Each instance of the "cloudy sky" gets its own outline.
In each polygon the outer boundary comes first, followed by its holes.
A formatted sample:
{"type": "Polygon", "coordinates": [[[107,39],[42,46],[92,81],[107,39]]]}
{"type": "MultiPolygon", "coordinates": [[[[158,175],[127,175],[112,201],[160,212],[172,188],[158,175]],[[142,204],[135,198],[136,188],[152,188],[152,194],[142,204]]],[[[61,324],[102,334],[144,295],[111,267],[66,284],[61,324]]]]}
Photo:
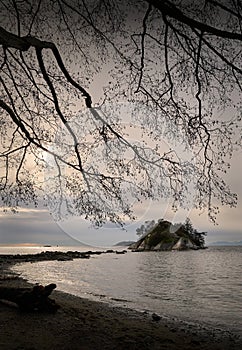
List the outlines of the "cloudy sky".
{"type": "MultiPolygon", "coordinates": [[[[191,219],[194,226],[198,231],[204,231],[208,233],[206,240],[208,244],[217,241],[238,241],[242,240],[242,180],[241,176],[242,172],[241,155],[241,151],[234,154],[231,163],[231,169],[227,171],[226,180],[230,186],[232,191],[238,193],[238,204],[236,208],[220,207],[220,211],[215,225],[208,220],[207,212],[201,213],[193,209],[191,204],[187,210],[179,210],[175,214],[171,209],[171,200],[164,200],[160,202],[145,201],[140,205],[135,205],[135,213],[137,220],[131,223],[127,223],[124,229],[108,224],[103,228],[99,229],[94,229],[91,224],[82,218],[72,217],[65,221],[60,221],[56,222],[50,213],[48,208],[20,208],[19,212],[13,215],[11,212],[3,213],[0,212],[0,244],[15,244],[32,243],[30,244],[72,245],[79,244],[79,242],[95,246],[109,246],[121,241],[137,239],[136,228],[140,226],[147,220],[158,219],[163,218],[174,223],[180,222],[184,222],[187,216],[191,219]]],[[[48,190],[48,183],[45,188],[48,190]]]]}
{"type": "MultiPolygon", "coordinates": [[[[179,222],[184,222],[187,216],[191,219],[194,226],[198,231],[203,231],[208,232],[206,242],[209,243],[217,241],[242,241],[242,176],[241,151],[234,154],[231,163],[231,169],[227,171],[226,180],[230,186],[232,191],[238,193],[238,204],[236,208],[220,207],[220,211],[215,225],[208,220],[207,212],[201,213],[195,210],[191,206],[186,210],[179,210],[175,214],[171,209],[171,201],[167,200],[163,200],[163,202],[143,202],[142,205],[135,205],[135,213],[137,220],[131,223],[127,223],[124,229],[110,225],[100,229],[94,229],[90,223],[80,218],[72,217],[65,221],[55,221],[47,208],[20,208],[19,213],[13,214],[10,212],[4,213],[0,212],[0,244],[18,244],[29,243],[33,244],[70,245],[80,244],[79,242],[95,246],[110,246],[120,241],[131,240],[137,240],[136,228],[140,226],[147,220],[158,219],[163,218],[174,223],[179,222]]],[[[93,86],[93,93],[101,90],[101,86],[93,86]]],[[[96,81],[101,83],[102,79],[96,81]]]]}
{"type": "Polygon", "coordinates": [[[47,209],[20,209],[19,213],[15,214],[9,213],[0,213],[0,244],[18,244],[29,243],[59,245],[73,245],[78,244],[78,241],[95,246],[109,246],[124,240],[136,240],[137,238],[135,231],[145,220],[164,218],[176,222],[180,222],[188,215],[191,219],[195,227],[200,231],[206,231],[208,234],[206,240],[208,244],[215,241],[242,241],[242,181],[241,176],[242,172],[241,163],[241,153],[237,153],[233,158],[232,167],[228,179],[233,191],[237,191],[239,197],[238,206],[235,208],[230,208],[224,207],[220,208],[220,213],[217,218],[217,225],[212,224],[209,220],[206,213],[201,214],[191,208],[189,211],[179,211],[176,215],[168,208],[166,203],[157,203],[148,202],[136,208],[137,221],[127,224],[125,230],[108,225],[102,229],[93,229],[90,223],[80,218],[71,218],[65,222],[55,222],[47,209]]]}

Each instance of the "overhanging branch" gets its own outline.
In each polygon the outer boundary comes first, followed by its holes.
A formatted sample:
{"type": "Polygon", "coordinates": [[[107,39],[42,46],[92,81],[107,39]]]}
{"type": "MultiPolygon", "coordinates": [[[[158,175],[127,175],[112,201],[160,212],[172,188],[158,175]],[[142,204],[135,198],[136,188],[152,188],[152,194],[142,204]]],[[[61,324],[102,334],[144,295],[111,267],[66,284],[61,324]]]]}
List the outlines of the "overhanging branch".
{"type": "Polygon", "coordinates": [[[196,20],[186,15],[180,10],[170,1],[166,0],[162,1],[156,0],[146,0],[147,2],[156,8],[164,15],[177,20],[180,22],[185,24],[192,28],[198,29],[204,33],[207,33],[214,36],[222,38],[242,41],[242,34],[235,32],[230,32],[225,30],[221,30],[196,20]]]}

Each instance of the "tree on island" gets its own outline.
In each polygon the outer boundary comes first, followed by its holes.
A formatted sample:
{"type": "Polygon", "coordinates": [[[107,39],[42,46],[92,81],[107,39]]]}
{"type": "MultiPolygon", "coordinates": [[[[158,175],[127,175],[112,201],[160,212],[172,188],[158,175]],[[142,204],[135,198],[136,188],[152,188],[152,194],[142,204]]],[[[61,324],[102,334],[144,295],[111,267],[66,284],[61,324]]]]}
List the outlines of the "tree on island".
{"type": "Polygon", "coordinates": [[[198,246],[203,247],[205,246],[205,240],[206,232],[199,232],[194,228],[190,219],[188,217],[185,222],[182,226],[183,227],[185,232],[187,232],[188,237],[198,246]]]}
{"type": "Polygon", "coordinates": [[[242,8],[240,2],[229,1],[223,3],[212,0],[190,2],[144,0],[139,2],[131,0],[119,1],[95,0],[88,2],[78,0],[38,1],[5,0],[0,3],[1,22],[0,31],[0,88],[0,185],[2,206],[13,208],[32,202],[37,205],[39,196],[48,202],[53,213],[60,218],[66,215],[82,215],[98,226],[109,220],[121,224],[127,219],[133,218],[131,196],[137,200],[172,197],[174,208],[187,204],[185,194],[191,181],[195,181],[195,191],[194,206],[201,210],[206,209],[210,218],[215,219],[220,204],[232,206],[236,205],[236,198],[224,181],[223,175],[229,167],[229,161],[236,147],[241,147],[241,92],[242,54],[241,48],[242,8]],[[181,159],[175,149],[162,150],[158,147],[164,136],[193,154],[192,160],[181,159]],[[118,107],[119,101],[140,107],[131,113],[129,127],[124,126],[118,107]],[[139,124],[142,132],[140,138],[151,142],[135,143],[127,135],[135,124],[139,124]],[[100,87],[98,75],[104,66],[108,82],[100,87]],[[100,97],[99,104],[95,103],[90,91],[95,83],[100,97]],[[114,107],[109,110],[104,106],[110,101],[114,107]]]}
{"type": "Polygon", "coordinates": [[[136,234],[141,237],[147,234],[147,232],[149,232],[156,224],[155,220],[147,221],[149,220],[145,221],[145,223],[141,225],[142,226],[136,229],[136,234]]]}

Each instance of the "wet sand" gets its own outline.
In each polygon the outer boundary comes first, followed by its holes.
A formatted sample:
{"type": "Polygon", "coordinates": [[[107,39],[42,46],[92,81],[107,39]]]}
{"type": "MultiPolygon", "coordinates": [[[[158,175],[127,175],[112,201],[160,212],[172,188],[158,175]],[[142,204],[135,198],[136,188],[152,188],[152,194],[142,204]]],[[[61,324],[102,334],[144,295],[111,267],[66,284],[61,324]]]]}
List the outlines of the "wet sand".
{"type": "MultiPolygon", "coordinates": [[[[58,285],[57,290],[52,293],[51,297],[60,305],[60,309],[54,314],[33,312],[29,313],[22,312],[13,304],[0,303],[0,350],[6,350],[46,350],[99,350],[153,350],[164,349],[175,350],[179,349],[220,350],[237,350],[242,349],[242,340],[228,331],[213,330],[197,325],[193,325],[163,318],[158,321],[153,320],[152,315],[147,313],[143,313],[128,309],[113,307],[101,302],[95,302],[58,291],[58,285]]],[[[23,287],[30,286],[26,281],[10,273],[8,269],[9,264],[1,262],[0,267],[0,286],[17,287],[23,287]]]]}

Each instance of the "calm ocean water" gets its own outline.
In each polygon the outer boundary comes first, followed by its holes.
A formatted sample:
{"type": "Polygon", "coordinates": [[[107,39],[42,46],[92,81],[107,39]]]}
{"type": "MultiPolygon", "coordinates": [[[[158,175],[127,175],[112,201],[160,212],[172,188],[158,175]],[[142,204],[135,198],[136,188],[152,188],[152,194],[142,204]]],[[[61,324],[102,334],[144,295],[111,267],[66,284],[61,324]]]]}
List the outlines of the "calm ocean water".
{"type": "MultiPolygon", "coordinates": [[[[235,247],[210,247],[205,250],[180,252],[149,252],[135,253],[129,252],[125,255],[111,254],[104,254],[86,259],[62,262],[58,261],[21,264],[12,268],[33,283],[47,284],[54,281],[60,290],[91,299],[106,301],[121,306],[142,310],[146,310],[170,317],[175,317],[187,321],[197,322],[213,327],[231,330],[242,334],[242,246],[235,247]]],[[[24,254],[27,248],[22,249],[24,254]]],[[[64,250],[71,248],[58,248],[64,250]]],[[[88,249],[84,247],[81,251],[88,249]]],[[[74,250],[79,250],[75,246],[74,250]]]]}

